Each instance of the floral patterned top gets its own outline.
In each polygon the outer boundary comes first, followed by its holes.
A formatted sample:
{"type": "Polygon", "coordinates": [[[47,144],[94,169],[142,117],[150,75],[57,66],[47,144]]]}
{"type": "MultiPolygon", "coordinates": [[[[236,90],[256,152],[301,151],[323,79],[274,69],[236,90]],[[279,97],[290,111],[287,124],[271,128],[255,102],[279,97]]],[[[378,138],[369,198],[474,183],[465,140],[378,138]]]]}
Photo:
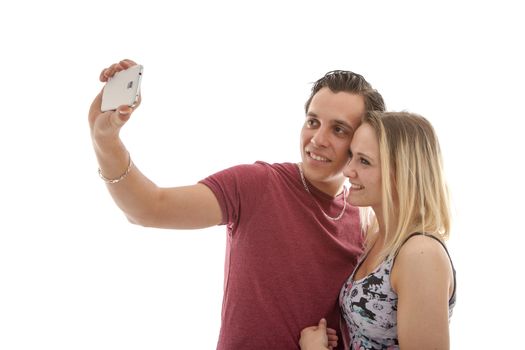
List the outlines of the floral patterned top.
{"type": "MultiPolygon", "coordinates": [[[[397,334],[397,295],[391,287],[390,276],[395,257],[389,257],[370,274],[359,280],[354,281],[354,275],[366,257],[364,254],[361,258],[353,272],[342,288],[339,299],[343,317],[348,328],[350,349],[357,350],[369,350],[384,349],[388,350],[399,349],[397,334]]],[[[452,264],[454,279],[454,289],[449,302],[449,320],[451,316],[456,298],[456,273],[452,264]]],[[[448,255],[447,249],[435,236],[425,235],[438,240],[443,246],[448,255]]],[[[415,235],[419,235],[423,233],[414,233],[408,237],[406,241],[415,235]]]]}

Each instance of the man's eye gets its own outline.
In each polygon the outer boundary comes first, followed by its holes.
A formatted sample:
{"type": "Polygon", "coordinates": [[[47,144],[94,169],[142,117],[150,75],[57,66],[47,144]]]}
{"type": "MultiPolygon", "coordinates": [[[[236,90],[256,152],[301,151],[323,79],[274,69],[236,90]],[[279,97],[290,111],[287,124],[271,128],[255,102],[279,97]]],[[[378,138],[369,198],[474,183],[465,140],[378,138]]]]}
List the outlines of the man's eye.
{"type": "Polygon", "coordinates": [[[335,132],[340,134],[341,133],[345,133],[345,129],[341,127],[336,126],[334,130],[335,130],[335,132]]]}
{"type": "Polygon", "coordinates": [[[314,119],[309,119],[306,121],[306,125],[310,127],[312,127],[316,125],[317,123],[318,122],[314,119]]]}

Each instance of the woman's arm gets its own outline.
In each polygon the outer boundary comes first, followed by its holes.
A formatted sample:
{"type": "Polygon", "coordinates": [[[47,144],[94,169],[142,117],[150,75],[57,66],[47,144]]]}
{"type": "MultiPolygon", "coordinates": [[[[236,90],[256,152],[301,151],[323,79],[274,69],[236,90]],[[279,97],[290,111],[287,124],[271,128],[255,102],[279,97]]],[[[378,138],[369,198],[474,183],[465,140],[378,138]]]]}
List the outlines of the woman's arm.
{"type": "Polygon", "coordinates": [[[422,236],[415,236],[408,240],[401,249],[392,268],[391,281],[393,289],[398,295],[397,323],[399,344],[401,349],[405,350],[418,349],[449,349],[449,334],[448,303],[453,290],[453,273],[449,258],[442,245],[433,238],[422,236]]]}

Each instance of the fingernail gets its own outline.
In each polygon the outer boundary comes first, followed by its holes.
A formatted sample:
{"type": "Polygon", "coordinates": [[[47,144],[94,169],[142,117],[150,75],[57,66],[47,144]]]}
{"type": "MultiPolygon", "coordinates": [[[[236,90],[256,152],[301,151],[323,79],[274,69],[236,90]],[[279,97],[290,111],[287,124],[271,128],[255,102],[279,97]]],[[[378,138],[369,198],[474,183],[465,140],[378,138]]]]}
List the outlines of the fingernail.
{"type": "Polygon", "coordinates": [[[118,110],[118,115],[120,120],[124,122],[125,122],[129,119],[131,114],[130,112],[118,110]]]}

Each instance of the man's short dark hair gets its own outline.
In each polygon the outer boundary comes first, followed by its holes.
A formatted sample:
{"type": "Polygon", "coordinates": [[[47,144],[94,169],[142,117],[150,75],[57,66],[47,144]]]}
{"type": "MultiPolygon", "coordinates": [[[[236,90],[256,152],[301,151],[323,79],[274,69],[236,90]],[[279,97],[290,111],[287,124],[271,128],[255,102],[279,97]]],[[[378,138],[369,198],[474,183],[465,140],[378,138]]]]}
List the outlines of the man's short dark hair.
{"type": "Polygon", "coordinates": [[[363,97],[365,104],[366,111],[385,111],[385,104],[381,94],[368,83],[362,75],[349,71],[339,70],[335,70],[327,73],[321,78],[314,83],[310,96],[306,102],[305,107],[305,112],[307,112],[313,96],[323,87],[328,87],[333,93],[342,92],[346,92],[359,95],[363,97]]]}

